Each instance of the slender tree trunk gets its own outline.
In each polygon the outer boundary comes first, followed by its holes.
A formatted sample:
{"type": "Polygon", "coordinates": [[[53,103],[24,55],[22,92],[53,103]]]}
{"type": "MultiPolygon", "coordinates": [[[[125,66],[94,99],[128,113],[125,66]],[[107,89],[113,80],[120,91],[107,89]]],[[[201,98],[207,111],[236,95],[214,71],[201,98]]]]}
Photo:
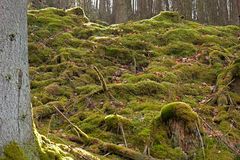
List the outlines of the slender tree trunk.
{"type": "Polygon", "coordinates": [[[217,24],[226,25],[228,22],[228,14],[227,1],[225,0],[219,0],[218,9],[219,18],[220,22],[217,24]]]}
{"type": "Polygon", "coordinates": [[[157,0],[156,2],[155,0],[154,7],[154,14],[159,14],[161,10],[162,12],[163,9],[162,4],[162,0],[157,0]]]}
{"type": "Polygon", "coordinates": [[[169,11],[170,9],[170,7],[169,0],[164,0],[166,10],[169,11]]]}
{"type": "Polygon", "coordinates": [[[0,155],[2,154],[4,146],[13,141],[23,146],[33,145],[34,141],[30,97],[29,77],[28,68],[27,40],[27,0],[0,0],[0,155]]]}
{"type": "Polygon", "coordinates": [[[240,25],[240,0],[237,0],[237,3],[238,13],[237,17],[238,15],[238,25],[240,25]]]}
{"type": "Polygon", "coordinates": [[[238,8],[239,10],[238,6],[239,2],[238,0],[230,0],[230,22],[231,24],[235,24],[235,25],[239,24],[239,11],[238,8]]]}

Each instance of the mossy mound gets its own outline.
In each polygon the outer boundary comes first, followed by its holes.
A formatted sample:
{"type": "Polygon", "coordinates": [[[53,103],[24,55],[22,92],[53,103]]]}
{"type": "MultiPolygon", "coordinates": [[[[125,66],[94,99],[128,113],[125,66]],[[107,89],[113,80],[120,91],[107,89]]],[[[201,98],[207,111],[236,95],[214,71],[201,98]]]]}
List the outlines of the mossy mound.
{"type": "Polygon", "coordinates": [[[174,102],[166,105],[161,108],[160,114],[158,119],[160,120],[160,119],[165,123],[169,122],[172,119],[176,119],[178,121],[184,121],[186,123],[198,123],[198,118],[197,113],[195,113],[189,105],[185,103],[181,102],[174,102]]]}
{"type": "Polygon", "coordinates": [[[176,12],[172,12],[167,11],[163,12],[162,12],[158,15],[152,18],[155,20],[162,21],[160,20],[165,20],[170,21],[174,23],[178,23],[182,21],[181,20],[184,18],[176,12]]]}
{"type": "MultiPolygon", "coordinates": [[[[168,137],[171,141],[171,145],[176,147],[180,147],[188,156],[189,157],[193,156],[193,153],[198,151],[201,147],[201,135],[199,127],[200,126],[199,119],[197,113],[192,110],[191,106],[185,103],[181,102],[175,102],[165,105],[161,108],[160,115],[156,118],[155,127],[160,128],[165,128],[160,125],[164,125],[167,129],[167,133],[168,137]]],[[[154,129],[154,136],[158,136],[158,131],[159,133],[161,129],[154,129]],[[155,131],[158,130],[157,132],[155,131]]]]}
{"type": "Polygon", "coordinates": [[[113,130],[115,129],[116,130],[118,129],[120,125],[127,127],[131,126],[131,121],[128,119],[122,116],[118,115],[110,115],[106,116],[104,120],[105,122],[105,124],[108,130],[110,129],[113,130]]]}

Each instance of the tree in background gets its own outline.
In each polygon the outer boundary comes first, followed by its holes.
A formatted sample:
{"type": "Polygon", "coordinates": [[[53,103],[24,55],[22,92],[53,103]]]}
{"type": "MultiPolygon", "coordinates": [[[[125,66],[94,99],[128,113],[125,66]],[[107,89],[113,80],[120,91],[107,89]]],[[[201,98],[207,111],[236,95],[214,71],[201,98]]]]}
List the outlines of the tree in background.
{"type": "Polygon", "coordinates": [[[157,14],[162,10],[173,11],[177,11],[181,13],[187,20],[194,20],[202,23],[218,25],[239,24],[240,6],[240,0],[31,0],[32,6],[34,8],[42,8],[48,6],[65,9],[71,7],[78,5],[82,7],[85,11],[88,17],[93,20],[101,20],[105,21],[109,23],[118,23],[125,22],[129,20],[138,20],[142,19],[149,18],[157,14]]]}

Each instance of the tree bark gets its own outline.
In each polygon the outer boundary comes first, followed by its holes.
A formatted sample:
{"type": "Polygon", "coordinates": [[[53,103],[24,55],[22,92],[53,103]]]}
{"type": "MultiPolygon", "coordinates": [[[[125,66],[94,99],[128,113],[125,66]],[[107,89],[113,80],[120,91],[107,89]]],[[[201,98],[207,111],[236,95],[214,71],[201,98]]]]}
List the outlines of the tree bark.
{"type": "Polygon", "coordinates": [[[32,119],[30,96],[29,78],[28,67],[27,34],[27,0],[1,0],[0,3],[0,155],[2,154],[4,146],[14,141],[22,146],[32,145],[34,142],[32,119]]]}
{"type": "Polygon", "coordinates": [[[128,19],[128,9],[126,4],[128,3],[126,2],[130,0],[113,0],[113,23],[122,23],[127,21],[128,19]]]}

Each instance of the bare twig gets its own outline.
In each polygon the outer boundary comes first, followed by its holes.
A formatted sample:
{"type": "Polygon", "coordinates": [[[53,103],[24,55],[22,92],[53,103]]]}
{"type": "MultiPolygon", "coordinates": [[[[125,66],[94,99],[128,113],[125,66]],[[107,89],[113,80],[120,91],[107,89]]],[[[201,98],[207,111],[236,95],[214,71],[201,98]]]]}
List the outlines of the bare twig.
{"type": "Polygon", "coordinates": [[[122,133],[125,146],[126,147],[128,147],[125,134],[122,123],[120,123],[119,126],[122,133]]]}

